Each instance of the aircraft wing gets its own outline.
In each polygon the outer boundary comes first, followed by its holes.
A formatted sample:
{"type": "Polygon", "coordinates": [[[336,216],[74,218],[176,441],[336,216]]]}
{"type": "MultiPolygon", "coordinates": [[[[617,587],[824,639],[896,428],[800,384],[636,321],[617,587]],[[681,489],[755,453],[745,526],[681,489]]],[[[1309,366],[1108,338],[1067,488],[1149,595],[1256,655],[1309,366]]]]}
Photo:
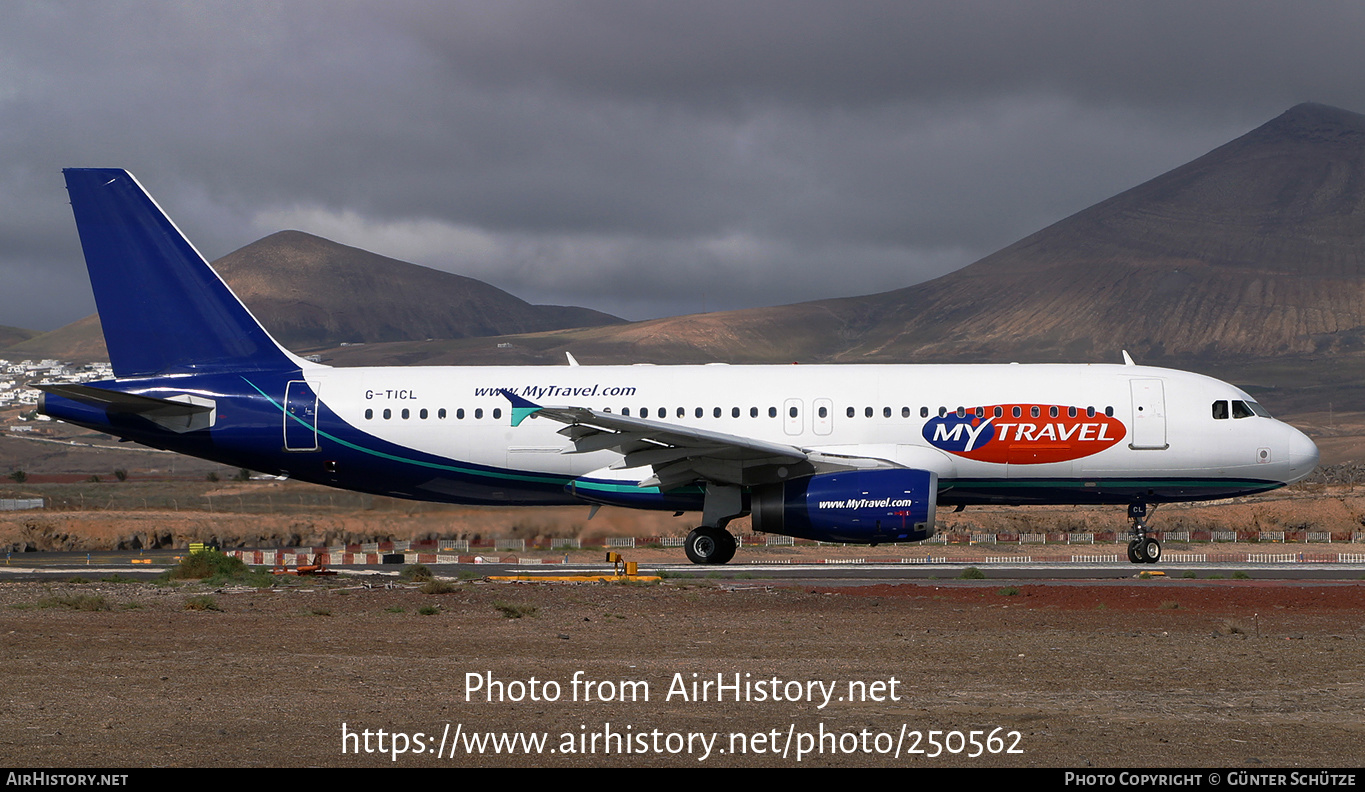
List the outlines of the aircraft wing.
{"type": "Polygon", "coordinates": [[[567,425],[557,433],[572,439],[575,449],[564,453],[586,453],[609,449],[624,456],[612,469],[651,467],[654,476],[639,483],[643,486],[658,486],[663,492],[701,480],[737,486],[752,486],[829,471],[859,468],[898,467],[894,463],[880,459],[822,453],[816,450],[579,407],[541,406],[503,389],[502,395],[512,403],[512,426],[518,426],[526,417],[547,418],[567,425]]]}

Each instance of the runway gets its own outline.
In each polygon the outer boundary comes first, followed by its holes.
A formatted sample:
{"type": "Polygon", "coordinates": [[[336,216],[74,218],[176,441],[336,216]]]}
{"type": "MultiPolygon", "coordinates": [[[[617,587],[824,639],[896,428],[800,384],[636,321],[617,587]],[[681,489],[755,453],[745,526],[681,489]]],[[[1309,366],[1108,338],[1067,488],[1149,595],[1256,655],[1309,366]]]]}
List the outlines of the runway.
{"type": "MultiPolygon", "coordinates": [[[[1129,581],[1145,577],[1184,580],[1348,581],[1365,579],[1365,563],[1230,561],[1199,562],[1167,561],[1153,565],[1122,562],[1073,562],[951,559],[906,563],[733,563],[714,567],[680,563],[639,563],[640,574],[660,575],[665,581],[722,581],[734,583],[798,584],[812,582],[847,584],[962,579],[968,569],[978,569],[987,581],[1129,581]]],[[[113,575],[150,580],[175,563],[184,550],[80,553],[39,552],[10,555],[0,567],[0,580],[69,577],[96,579],[113,575]]],[[[613,565],[606,563],[426,563],[438,576],[458,578],[516,575],[530,578],[609,573],[613,565]]],[[[334,565],[342,575],[396,575],[402,564],[334,565]]]]}

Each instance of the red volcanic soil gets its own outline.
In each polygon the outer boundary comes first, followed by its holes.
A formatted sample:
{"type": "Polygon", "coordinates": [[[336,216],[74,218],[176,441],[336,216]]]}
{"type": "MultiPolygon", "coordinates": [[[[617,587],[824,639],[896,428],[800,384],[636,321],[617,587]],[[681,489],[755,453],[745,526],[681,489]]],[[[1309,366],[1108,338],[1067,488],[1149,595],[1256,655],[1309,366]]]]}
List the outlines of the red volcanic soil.
{"type": "Polygon", "coordinates": [[[1354,613],[1365,613],[1365,583],[1331,583],[1311,584],[1274,581],[1193,581],[1154,579],[1135,584],[1053,583],[1045,585],[987,583],[965,586],[960,582],[943,586],[888,584],[817,590],[836,591],[847,597],[903,597],[977,604],[987,601],[1030,609],[1147,611],[1158,610],[1175,610],[1205,614],[1249,616],[1259,613],[1348,611],[1354,613]]]}

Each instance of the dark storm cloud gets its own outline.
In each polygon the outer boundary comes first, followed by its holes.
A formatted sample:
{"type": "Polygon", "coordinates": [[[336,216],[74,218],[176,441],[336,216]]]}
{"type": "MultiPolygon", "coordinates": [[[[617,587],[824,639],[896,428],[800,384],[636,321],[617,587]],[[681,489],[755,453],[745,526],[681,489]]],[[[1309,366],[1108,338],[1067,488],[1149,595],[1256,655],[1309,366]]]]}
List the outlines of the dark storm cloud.
{"type": "Polygon", "coordinates": [[[584,304],[634,317],[787,302],[897,288],[949,271],[1083,207],[1172,168],[1308,99],[1365,111],[1365,59],[1356,42],[1365,14],[1356,4],[966,2],[962,3],[780,2],[587,2],[112,4],[7,4],[0,32],[0,265],[0,323],[48,329],[92,310],[59,173],[67,165],[118,165],[131,169],[210,259],[283,227],[298,227],[374,251],[485,279],[532,301],[584,304]]]}

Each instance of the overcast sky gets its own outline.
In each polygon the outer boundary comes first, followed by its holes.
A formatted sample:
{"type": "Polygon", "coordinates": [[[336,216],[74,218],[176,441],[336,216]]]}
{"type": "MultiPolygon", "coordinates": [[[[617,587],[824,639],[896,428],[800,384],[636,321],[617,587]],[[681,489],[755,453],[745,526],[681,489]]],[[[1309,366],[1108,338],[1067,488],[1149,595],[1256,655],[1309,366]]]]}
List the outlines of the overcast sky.
{"type": "Polygon", "coordinates": [[[1201,155],[1305,100],[1365,113],[1365,3],[1141,2],[703,2],[394,2],[6,2],[0,5],[0,323],[48,331],[94,310],[59,169],[69,166],[115,166],[131,170],[210,260],[281,229],[295,228],[405,260],[486,280],[532,302],[585,305],[634,319],[870,293],[909,285],[949,272],[1085,207],[1201,155]]]}

